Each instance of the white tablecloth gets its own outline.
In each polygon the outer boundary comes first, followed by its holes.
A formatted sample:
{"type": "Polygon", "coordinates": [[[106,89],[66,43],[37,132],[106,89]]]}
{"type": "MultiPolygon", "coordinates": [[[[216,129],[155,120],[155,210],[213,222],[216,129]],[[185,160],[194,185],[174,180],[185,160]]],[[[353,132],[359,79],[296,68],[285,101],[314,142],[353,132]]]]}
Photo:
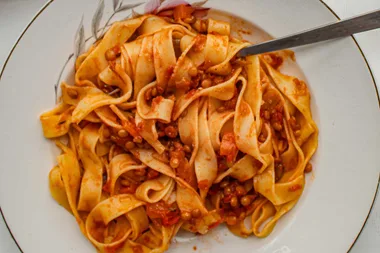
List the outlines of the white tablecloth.
{"type": "MultiPolygon", "coordinates": [[[[44,4],[48,0],[0,0],[0,69],[1,69],[13,45],[20,34],[35,14],[44,4]]],[[[365,227],[351,252],[351,253],[380,252],[380,201],[377,200],[365,227]]],[[[378,85],[380,84],[380,29],[357,35],[356,37],[368,60],[378,85]]],[[[351,16],[376,9],[380,9],[380,0],[324,0],[328,5],[342,18],[351,16]]],[[[17,253],[19,252],[8,231],[5,226],[3,219],[0,216],[0,253],[17,253]]],[[[287,2],[292,0],[283,0],[287,2]]]]}

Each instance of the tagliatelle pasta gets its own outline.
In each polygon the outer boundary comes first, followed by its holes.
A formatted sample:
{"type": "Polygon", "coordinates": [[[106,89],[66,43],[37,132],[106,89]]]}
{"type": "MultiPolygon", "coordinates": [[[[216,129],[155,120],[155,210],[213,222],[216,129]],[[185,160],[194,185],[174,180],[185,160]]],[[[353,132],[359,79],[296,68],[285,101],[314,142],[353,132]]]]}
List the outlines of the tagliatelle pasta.
{"type": "Polygon", "coordinates": [[[295,206],[305,187],[305,172],[311,172],[310,160],[317,148],[318,129],[312,118],[310,107],[310,94],[305,82],[280,72],[279,67],[287,55],[280,52],[242,58],[236,55],[239,50],[250,44],[231,37],[229,23],[211,19],[198,19],[192,15],[194,8],[188,5],[181,5],[165,11],[165,17],[149,14],[113,24],[105,35],[86,53],[78,57],[76,64],[75,84],[61,83],[62,96],[56,108],[40,116],[44,137],[53,139],[62,152],[49,176],[51,194],[56,201],[73,214],[82,232],[100,252],[114,253],[129,252],[163,252],[168,249],[171,240],[180,229],[203,235],[224,222],[233,234],[243,237],[249,236],[266,237],[272,232],[278,220],[295,206]],[[246,227],[247,216],[252,226],[246,227]]]}

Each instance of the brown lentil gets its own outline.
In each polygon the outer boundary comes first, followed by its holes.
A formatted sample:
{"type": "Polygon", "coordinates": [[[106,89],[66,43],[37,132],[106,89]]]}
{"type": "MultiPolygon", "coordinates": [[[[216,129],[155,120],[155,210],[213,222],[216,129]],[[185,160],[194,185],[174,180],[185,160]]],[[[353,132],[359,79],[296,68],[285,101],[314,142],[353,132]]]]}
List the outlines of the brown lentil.
{"type": "Polygon", "coordinates": [[[232,190],[230,186],[228,186],[224,188],[224,194],[227,195],[231,194],[232,192],[232,190]]]}
{"type": "Polygon", "coordinates": [[[233,197],[232,197],[230,201],[230,205],[233,207],[237,207],[239,204],[238,200],[236,196],[235,196],[233,197]]]}
{"type": "Polygon", "coordinates": [[[127,131],[123,129],[122,129],[118,131],[118,136],[122,138],[124,138],[128,136],[129,135],[127,131]]]}
{"type": "Polygon", "coordinates": [[[208,88],[211,87],[212,83],[210,79],[205,79],[201,82],[201,86],[204,88],[208,88]]]}
{"type": "Polygon", "coordinates": [[[176,150],[177,149],[178,150],[182,150],[183,148],[182,144],[180,142],[174,141],[173,144],[176,150]]]}
{"type": "Polygon", "coordinates": [[[170,159],[170,166],[174,169],[178,168],[180,162],[178,158],[174,157],[170,159]]]}
{"type": "Polygon", "coordinates": [[[189,221],[192,217],[191,213],[189,212],[184,211],[184,212],[181,213],[181,218],[186,221],[189,221]]]}
{"type": "Polygon", "coordinates": [[[248,196],[244,196],[240,199],[240,203],[245,207],[249,206],[251,203],[251,198],[248,196]]]}
{"type": "Polygon", "coordinates": [[[192,77],[193,77],[197,76],[198,72],[197,68],[195,67],[191,67],[190,69],[189,67],[188,74],[192,77]]]}
{"type": "Polygon", "coordinates": [[[311,163],[307,163],[307,165],[305,167],[304,172],[306,173],[310,173],[312,170],[312,164],[311,163]]]}
{"type": "Polygon", "coordinates": [[[236,187],[236,193],[238,196],[242,196],[246,194],[246,192],[243,186],[239,185],[236,187]]]}
{"type": "Polygon", "coordinates": [[[230,183],[226,180],[224,181],[222,181],[220,185],[221,188],[224,188],[228,186],[229,184],[230,183]]]}
{"type": "Polygon", "coordinates": [[[245,219],[246,215],[246,213],[245,212],[241,212],[239,216],[239,220],[241,220],[245,219]]]}
{"type": "Polygon", "coordinates": [[[72,89],[68,89],[67,92],[67,93],[72,99],[76,99],[78,96],[78,92],[76,90],[72,89]]]}
{"type": "Polygon", "coordinates": [[[282,130],[282,126],[281,123],[277,122],[274,122],[273,124],[273,128],[277,131],[281,131],[282,130]]]}
{"type": "Polygon", "coordinates": [[[192,151],[190,146],[186,145],[185,146],[184,144],[183,149],[186,153],[191,153],[192,151]]]}
{"type": "Polygon", "coordinates": [[[173,138],[177,137],[178,133],[177,129],[173,126],[167,126],[165,129],[165,133],[169,138],[173,138]]]}
{"type": "Polygon", "coordinates": [[[117,56],[116,52],[112,49],[114,48],[111,48],[107,50],[105,54],[105,57],[107,61],[112,61],[116,60],[117,56]]]}
{"type": "Polygon", "coordinates": [[[129,150],[135,148],[135,143],[131,141],[127,141],[125,144],[125,148],[129,150]]]}
{"type": "Polygon", "coordinates": [[[197,208],[195,209],[193,209],[191,213],[192,217],[197,218],[199,218],[201,215],[201,211],[197,208]]]}
{"type": "Polygon", "coordinates": [[[237,221],[237,220],[236,216],[228,216],[226,219],[226,223],[231,226],[236,225],[237,221]]]}

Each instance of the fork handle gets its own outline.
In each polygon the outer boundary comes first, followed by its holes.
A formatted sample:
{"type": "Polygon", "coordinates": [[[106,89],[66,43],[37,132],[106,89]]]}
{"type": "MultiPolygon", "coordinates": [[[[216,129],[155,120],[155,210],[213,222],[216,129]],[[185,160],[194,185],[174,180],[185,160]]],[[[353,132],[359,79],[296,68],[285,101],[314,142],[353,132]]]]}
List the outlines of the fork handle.
{"type": "Polygon", "coordinates": [[[347,19],[343,20],[337,22],[301,32],[296,34],[254,45],[244,48],[239,52],[239,56],[243,56],[259,54],[289,48],[310,44],[342,37],[349,36],[353,34],[362,32],[378,28],[380,28],[380,10],[372,12],[347,19]]]}

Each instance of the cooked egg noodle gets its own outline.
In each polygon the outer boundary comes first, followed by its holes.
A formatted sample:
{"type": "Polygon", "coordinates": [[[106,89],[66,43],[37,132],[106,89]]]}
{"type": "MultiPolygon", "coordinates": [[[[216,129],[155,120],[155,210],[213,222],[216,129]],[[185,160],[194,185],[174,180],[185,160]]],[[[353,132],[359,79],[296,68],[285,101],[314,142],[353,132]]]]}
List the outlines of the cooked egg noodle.
{"type": "Polygon", "coordinates": [[[317,148],[318,138],[318,129],[311,115],[309,90],[304,82],[294,77],[283,74],[262,56],[249,56],[244,59],[245,64],[236,64],[236,53],[249,44],[230,37],[230,25],[225,22],[209,19],[206,34],[202,34],[182,20],[173,21],[152,15],[144,15],[137,18],[114,23],[102,39],[76,60],[75,85],[61,83],[62,95],[58,106],[40,116],[44,136],[54,140],[63,153],[57,157],[58,164],[49,172],[50,193],[57,202],[74,215],[82,232],[100,252],[163,252],[168,249],[171,240],[180,228],[196,233],[205,234],[213,227],[227,220],[221,206],[221,195],[210,197],[212,187],[230,179],[247,183],[257,197],[246,209],[244,218],[250,215],[251,226],[247,227],[242,218],[227,226],[231,232],[244,238],[252,234],[258,237],[269,236],[278,220],[293,208],[301,196],[305,185],[304,169],[317,148]],[[162,159],[168,152],[167,142],[161,139],[162,129],[158,128],[158,124],[177,125],[179,141],[191,148],[188,155],[179,168],[171,166],[168,160],[162,159]],[[175,206],[182,214],[200,211],[189,220],[180,219],[172,224],[162,224],[148,216],[147,206],[161,203],[175,206]],[[218,161],[223,144],[222,137],[231,133],[238,151],[226,170],[219,170],[218,161]],[[274,99],[283,110],[280,124],[282,139],[271,121],[263,118],[263,108],[269,103],[268,96],[274,99]],[[209,85],[193,85],[195,68],[197,78],[220,77],[222,81],[209,85]],[[157,176],[137,182],[134,173],[144,173],[151,170],[157,172],[157,176]],[[129,182],[137,185],[131,193],[124,193],[123,186],[129,182]],[[278,160],[284,166],[284,172],[280,178],[276,171],[278,160]],[[116,58],[111,60],[106,57],[108,50],[114,50],[116,58]],[[234,99],[237,103],[223,110],[223,105],[234,99]],[[69,141],[67,146],[56,138],[67,137],[69,141]],[[295,121],[300,126],[296,135],[293,127],[295,121]],[[178,170],[187,170],[182,175],[178,170]]]}

